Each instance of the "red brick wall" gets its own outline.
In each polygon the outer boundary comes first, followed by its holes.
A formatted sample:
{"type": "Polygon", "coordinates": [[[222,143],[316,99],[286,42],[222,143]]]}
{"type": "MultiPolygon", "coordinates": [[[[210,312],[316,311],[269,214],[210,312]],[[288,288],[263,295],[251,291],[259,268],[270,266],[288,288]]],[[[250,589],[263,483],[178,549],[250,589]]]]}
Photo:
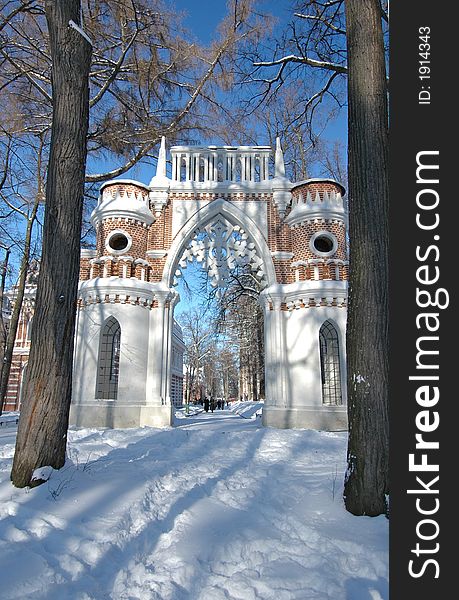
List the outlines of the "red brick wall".
{"type": "Polygon", "coordinates": [[[132,247],[126,250],[125,254],[131,256],[135,259],[140,258],[145,258],[145,253],[147,248],[148,228],[141,223],[128,219],[107,219],[98,224],[96,235],[97,242],[96,243],[97,257],[109,255],[109,253],[105,246],[106,241],[110,233],[115,230],[120,230],[129,234],[132,238],[132,247]]]}
{"type": "MultiPolygon", "coordinates": [[[[172,192],[161,214],[151,226],[145,227],[141,223],[126,219],[108,219],[99,224],[97,231],[97,257],[106,256],[105,242],[110,232],[116,229],[126,231],[133,239],[132,247],[125,253],[135,258],[147,259],[149,266],[144,276],[148,281],[155,282],[161,281],[167,257],[153,258],[146,255],[146,250],[169,250],[172,244],[172,221],[173,201],[188,199],[213,201],[218,198],[223,198],[229,201],[234,200],[258,201],[267,203],[268,231],[268,247],[271,252],[290,252],[294,254],[292,261],[273,258],[278,283],[291,283],[295,281],[295,269],[290,262],[303,261],[320,258],[310,250],[309,243],[312,235],[321,230],[329,231],[336,236],[338,243],[337,253],[327,258],[347,261],[344,226],[332,221],[318,222],[311,221],[293,229],[281,221],[279,213],[270,193],[232,193],[222,194],[210,193],[172,192]]],[[[343,193],[342,188],[336,183],[326,181],[301,184],[292,190],[294,198],[301,192],[304,196],[309,190],[314,199],[317,191],[322,199],[325,192],[343,193]]],[[[105,187],[104,191],[114,195],[118,192],[128,194],[141,193],[145,198],[149,192],[132,184],[119,184],[105,187]]],[[[107,264],[107,276],[120,276],[123,263],[115,259],[107,264]]],[[[336,275],[334,266],[319,265],[320,278],[334,279],[336,275]]],[[[303,266],[299,266],[299,280],[314,278],[314,269],[303,266]]],[[[81,262],[81,279],[88,279],[90,271],[90,259],[84,257],[81,262]]],[[[128,267],[128,277],[141,277],[141,267],[128,267]]],[[[103,264],[93,266],[93,277],[103,276],[103,264]]],[[[340,279],[347,279],[347,266],[340,266],[340,279]]]]}
{"type": "Polygon", "coordinates": [[[309,191],[311,195],[314,201],[317,191],[321,199],[323,199],[325,192],[331,193],[333,192],[340,193],[343,197],[344,193],[344,189],[336,183],[325,181],[320,181],[318,182],[305,183],[293,188],[292,193],[293,197],[297,198],[301,193],[304,197],[309,191]]]}
{"type": "Polygon", "coordinates": [[[268,202],[268,246],[271,251],[275,251],[292,252],[292,244],[291,231],[289,226],[281,222],[277,207],[273,204],[272,197],[268,202]]]}
{"type": "Polygon", "coordinates": [[[105,196],[105,194],[111,194],[113,198],[119,193],[120,196],[125,195],[129,196],[134,195],[138,196],[140,193],[145,200],[146,200],[149,194],[148,190],[140,186],[134,184],[114,183],[104,187],[102,192],[105,196]]]}
{"type": "Polygon", "coordinates": [[[293,229],[292,234],[292,248],[294,255],[293,261],[312,259],[316,259],[320,257],[311,251],[310,246],[310,240],[313,234],[323,230],[331,233],[337,238],[338,246],[336,253],[328,257],[340,260],[346,260],[346,250],[345,229],[343,225],[335,222],[328,221],[316,224],[313,220],[293,229]]]}
{"type": "Polygon", "coordinates": [[[163,209],[160,216],[150,227],[148,236],[147,247],[148,250],[161,250],[170,248],[172,241],[172,201],[169,199],[168,204],[163,209]]]}

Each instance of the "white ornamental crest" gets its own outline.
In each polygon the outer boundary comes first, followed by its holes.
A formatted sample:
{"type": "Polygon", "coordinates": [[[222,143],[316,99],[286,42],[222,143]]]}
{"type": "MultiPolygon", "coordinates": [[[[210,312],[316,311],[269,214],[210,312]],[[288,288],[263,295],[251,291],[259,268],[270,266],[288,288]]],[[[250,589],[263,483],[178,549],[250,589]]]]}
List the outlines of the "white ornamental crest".
{"type": "Polygon", "coordinates": [[[179,267],[175,273],[176,277],[181,276],[181,270],[185,269],[194,259],[207,271],[211,285],[217,288],[226,288],[231,281],[232,275],[237,267],[242,268],[249,268],[253,275],[262,283],[266,283],[262,260],[257,254],[255,245],[243,228],[237,225],[233,225],[222,216],[218,216],[215,221],[209,223],[205,226],[195,230],[193,237],[188,244],[178,264],[179,267]]]}

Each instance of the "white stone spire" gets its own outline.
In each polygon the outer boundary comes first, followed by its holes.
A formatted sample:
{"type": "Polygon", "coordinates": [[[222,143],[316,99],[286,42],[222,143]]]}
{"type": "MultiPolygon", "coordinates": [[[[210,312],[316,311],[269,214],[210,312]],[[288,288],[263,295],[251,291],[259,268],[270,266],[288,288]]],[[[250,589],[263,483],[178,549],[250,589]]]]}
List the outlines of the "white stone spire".
{"type": "Polygon", "coordinates": [[[162,137],[158,156],[155,176],[151,179],[149,187],[151,191],[149,195],[152,206],[155,212],[155,216],[159,217],[163,207],[167,204],[168,194],[171,181],[166,174],[166,147],[165,138],[163,135],[162,137]]]}
{"type": "Polygon", "coordinates": [[[166,177],[166,153],[165,140],[165,136],[162,136],[161,141],[157,164],[156,175],[159,176],[166,177]]]}
{"type": "Polygon", "coordinates": [[[284,158],[282,149],[279,136],[276,139],[275,163],[275,175],[274,173],[275,178],[285,178],[286,175],[284,158]]]}
{"type": "Polygon", "coordinates": [[[165,136],[162,136],[161,141],[157,162],[156,173],[149,183],[151,187],[163,186],[166,180],[168,186],[170,182],[166,174],[166,149],[165,136]]]}
{"type": "Polygon", "coordinates": [[[272,181],[273,197],[273,201],[279,212],[281,218],[283,218],[287,208],[291,202],[292,196],[290,190],[292,185],[286,176],[286,174],[284,158],[279,136],[276,139],[275,162],[275,168],[274,177],[272,181]]]}

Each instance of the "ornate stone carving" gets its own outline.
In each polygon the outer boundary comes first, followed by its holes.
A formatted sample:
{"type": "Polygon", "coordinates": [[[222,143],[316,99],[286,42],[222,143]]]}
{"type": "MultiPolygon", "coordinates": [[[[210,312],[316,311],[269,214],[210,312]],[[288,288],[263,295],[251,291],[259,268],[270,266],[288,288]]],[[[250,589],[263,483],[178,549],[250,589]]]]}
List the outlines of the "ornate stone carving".
{"type": "Polygon", "coordinates": [[[259,280],[263,287],[267,284],[262,260],[257,253],[255,245],[243,228],[232,224],[220,214],[211,222],[195,231],[194,236],[189,242],[179,262],[176,277],[181,276],[181,270],[186,268],[194,259],[201,264],[203,269],[207,271],[211,285],[219,290],[225,288],[231,282],[232,276],[236,268],[249,268],[252,274],[259,280]]]}

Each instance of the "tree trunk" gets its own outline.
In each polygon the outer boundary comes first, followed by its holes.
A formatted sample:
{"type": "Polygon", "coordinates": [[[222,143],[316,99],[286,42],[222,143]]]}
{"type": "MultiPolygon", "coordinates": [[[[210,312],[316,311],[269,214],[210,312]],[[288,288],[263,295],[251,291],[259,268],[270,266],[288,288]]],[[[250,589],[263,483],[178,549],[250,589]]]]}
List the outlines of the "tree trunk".
{"type": "Polygon", "coordinates": [[[31,213],[27,222],[24,247],[21,262],[16,296],[7,334],[6,342],[4,349],[3,361],[0,380],[0,414],[2,413],[9,380],[15,342],[23,303],[25,289],[29,264],[33,227],[36,217],[39,205],[39,197],[37,196],[31,213]]]}
{"type": "Polygon", "coordinates": [[[31,481],[35,468],[48,465],[58,469],[64,465],[72,382],[72,369],[82,214],[89,108],[89,90],[88,79],[92,50],[91,45],[81,32],[68,24],[80,24],[80,0],[47,0],[45,5],[49,32],[52,63],[53,115],[51,144],[46,191],[46,201],[41,268],[39,277],[27,377],[24,393],[11,478],[15,486],[37,485],[43,481],[31,481]]]}
{"type": "Polygon", "coordinates": [[[348,61],[349,147],[348,151],[349,175],[350,272],[347,335],[347,370],[349,430],[348,463],[344,494],[347,511],[357,515],[378,515],[386,512],[386,495],[388,491],[388,241],[388,123],[386,75],[380,4],[378,0],[346,0],[346,20],[348,61]]]}

